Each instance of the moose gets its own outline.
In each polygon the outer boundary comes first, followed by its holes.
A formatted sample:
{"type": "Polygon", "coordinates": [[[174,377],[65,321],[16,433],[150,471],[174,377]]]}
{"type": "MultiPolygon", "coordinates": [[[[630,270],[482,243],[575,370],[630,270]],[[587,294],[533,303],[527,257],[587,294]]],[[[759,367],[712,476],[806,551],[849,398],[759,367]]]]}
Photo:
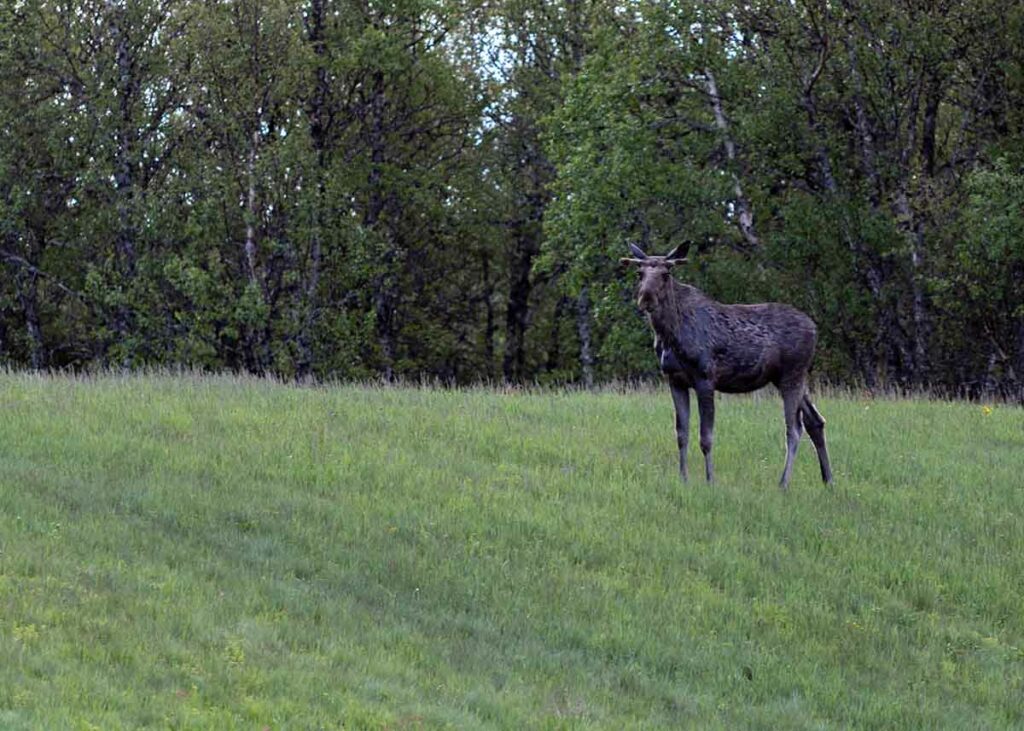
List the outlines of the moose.
{"type": "Polygon", "coordinates": [[[711,454],[715,411],[714,392],[746,393],[773,383],[782,395],[787,447],[786,462],[779,484],[783,490],[788,487],[802,431],[805,427],[817,452],[823,483],[830,484],[832,476],[825,438],[825,421],[808,396],[807,379],[817,339],[817,327],[810,317],[790,305],[775,303],[751,304],[722,304],[672,277],[669,270],[687,261],[679,246],[664,256],[648,255],[635,244],[629,244],[633,257],[620,259],[622,263],[637,266],[640,274],[636,305],[646,314],[655,335],[654,346],[661,370],[669,384],[675,408],[680,476],[686,482],[691,387],[696,393],[700,419],[700,447],[704,457],[707,482],[715,481],[711,454]]]}

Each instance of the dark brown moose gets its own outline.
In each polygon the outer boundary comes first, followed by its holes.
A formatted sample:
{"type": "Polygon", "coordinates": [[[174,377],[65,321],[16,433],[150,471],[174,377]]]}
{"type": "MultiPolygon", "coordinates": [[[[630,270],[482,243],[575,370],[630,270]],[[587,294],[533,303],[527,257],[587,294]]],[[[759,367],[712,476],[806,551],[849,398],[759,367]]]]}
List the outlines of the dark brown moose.
{"type": "Polygon", "coordinates": [[[654,345],[660,367],[669,383],[676,411],[676,429],[681,478],[687,480],[687,454],[691,387],[696,391],[700,418],[700,446],[704,455],[707,481],[712,482],[714,477],[711,453],[714,421],[714,392],[740,393],[754,391],[770,383],[777,387],[782,397],[786,430],[787,456],[779,487],[787,488],[802,431],[805,426],[817,452],[823,481],[830,484],[832,478],[824,431],[825,421],[807,395],[807,375],[812,361],[817,337],[816,324],[804,313],[788,305],[776,303],[727,305],[716,302],[694,287],[678,282],[669,274],[672,267],[685,261],[677,248],[665,256],[646,255],[638,246],[629,244],[634,257],[620,260],[639,268],[638,307],[646,313],[655,334],[654,345]]]}

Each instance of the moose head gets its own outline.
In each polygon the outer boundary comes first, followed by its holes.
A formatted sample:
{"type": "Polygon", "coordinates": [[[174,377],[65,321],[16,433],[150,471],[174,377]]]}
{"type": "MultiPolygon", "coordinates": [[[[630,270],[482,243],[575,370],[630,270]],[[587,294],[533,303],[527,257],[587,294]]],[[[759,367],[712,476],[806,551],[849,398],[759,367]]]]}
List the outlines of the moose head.
{"type": "Polygon", "coordinates": [[[637,306],[644,311],[650,311],[665,301],[670,287],[671,278],[670,271],[673,266],[688,261],[681,251],[683,245],[678,246],[664,256],[648,255],[635,244],[630,243],[629,248],[635,257],[619,259],[621,263],[638,266],[640,278],[637,294],[637,306]]]}

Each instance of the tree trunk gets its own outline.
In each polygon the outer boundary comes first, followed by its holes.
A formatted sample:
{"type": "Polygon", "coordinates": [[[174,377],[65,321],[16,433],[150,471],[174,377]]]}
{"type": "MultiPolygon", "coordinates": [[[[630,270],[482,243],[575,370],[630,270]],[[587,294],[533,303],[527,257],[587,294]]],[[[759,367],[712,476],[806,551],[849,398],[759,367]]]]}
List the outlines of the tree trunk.
{"type": "MultiPolygon", "coordinates": [[[[910,251],[911,272],[910,276],[912,330],[911,337],[912,357],[910,363],[910,375],[913,382],[920,384],[926,380],[928,369],[926,344],[927,340],[928,322],[924,289],[924,235],[923,224],[911,207],[907,190],[901,189],[895,197],[892,207],[899,227],[907,238],[910,251]]],[[[903,180],[901,187],[908,182],[903,180]]]]}
{"type": "Polygon", "coordinates": [[[245,238],[243,248],[248,279],[250,284],[256,288],[260,288],[260,280],[257,268],[257,221],[260,215],[257,191],[256,169],[257,151],[260,142],[259,121],[257,117],[257,122],[252,133],[248,153],[246,167],[247,181],[245,238]]]}
{"type": "Polygon", "coordinates": [[[387,100],[384,73],[378,70],[373,75],[373,83],[370,91],[368,129],[371,164],[368,176],[368,200],[363,219],[364,226],[378,234],[385,244],[379,273],[374,277],[372,287],[372,304],[374,309],[376,337],[381,357],[381,375],[385,381],[391,382],[395,379],[394,365],[396,353],[395,344],[395,284],[393,274],[397,253],[392,237],[381,219],[387,203],[383,178],[386,157],[385,116],[387,109],[387,100]]]}
{"type": "Polygon", "coordinates": [[[926,95],[922,133],[921,151],[925,176],[931,178],[935,175],[936,159],[936,143],[938,116],[939,109],[944,94],[938,74],[932,73],[929,77],[928,87],[926,91],[926,95]]]}
{"type": "Polygon", "coordinates": [[[1024,317],[1020,317],[1017,322],[1016,337],[1016,350],[1014,362],[1014,371],[1016,391],[1016,398],[1022,404],[1024,404],[1024,317]]]}
{"type": "Polygon", "coordinates": [[[877,167],[877,156],[874,137],[868,117],[864,95],[864,82],[859,67],[859,60],[856,48],[856,38],[846,37],[846,41],[850,73],[853,85],[854,124],[862,172],[869,182],[868,196],[873,207],[877,209],[881,204],[882,197],[881,180],[877,167]]]}
{"type": "Polygon", "coordinates": [[[8,331],[6,322],[0,317],[0,364],[9,359],[8,331]]]}
{"type": "Polygon", "coordinates": [[[814,87],[824,67],[828,51],[828,41],[822,40],[821,54],[816,68],[807,78],[803,79],[802,105],[806,113],[815,148],[815,158],[818,165],[821,187],[830,194],[835,195],[838,189],[833,170],[827,143],[825,130],[819,119],[817,103],[814,93],[814,87]]]}
{"type": "Polygon", "coordinates": [[[503,363],[503,373],[506,382],[518,383],[526,379],[526,333],[531,318],[530,299],[535,284],[531,276],[534,260],[541,250],[542,236],[542,223],[549,200],[548,183],[554,176],[554,168],[544,155],[535,122],[520,118],[515,124],[520,125],[515,134],[515,147],[517,151],[516,178],[519,189],[516,219],[513,225],[513,247],[509,254],[509,290],[506,314],[506,348],[503,363]]]}
{"type": "Polygon", "coordinates": [[[502,368],[505,382],[516,383],[522,379],[525,359],[524,352],[524,344],[529,293],[530,289],[529,276],[530,266],[523,263],[523,256],[516,256],[511,263],[511,278],[509,294],[506,310],[506,327],[505,350],[502,368]]]}
{"type": "MultiPolygon", "coordinates": [[[[136,64],[125,27],[124,9],[111,0],[107,0],[106,7],[110,34],[114,44],[117,78],[118,116],[114,132],[114,179],[116,195],[117,227],[115,246],[117,273],[123,291],[127,291],[136,271],[137,256],[134,217],[136,190],[134,160],[137,131],[133,122],[132,110],[139,90],[135,69],[136,64]]],[[[132,355],[125,345],[131,330],[131,304],[121,301],[114,308],[112,328],[123,346],[121,367],[127,368],[131,365],[132,355]]]]}
{"type": "Polygon", "coordinates": [[[394,319],[395,309],[392,289],[395,285],[387,275],[382,275],[375,279],[374,286],[375,292],[373,304],[374,308],[378,343],[383,361],[381,375],[386,382],[393,382],[395,378],[394,366],[396,353],[395,342],[395,324],[394,319]]]}
{"type": "Polygon", "coordinates": [[[38,280],[37,274],[20,268],[15,278],[18,298],[24,315],[26,328],[31,346],[31,365],[34,370],[41,370],[46,368],[48,364],[47,352],[43,336],[39,309],[38,280]]]}
{"type": "Polygon", "coordinates": [[[496,332],[494,303],[493,301],[494,285],[491,279],[490,266],[490,255],[485,251],[482,256],[482,271],[484,287],[483,296],[485,311],[484,351],[486,366],[485,370],[487,378],[492,378],[494,374],[495,358],[495,346],[494,341],[496,332]]]}
{"type": "Polygon", "coordinates": [[[564,318],[564,313],[569,300],[566,296],[561,296],[556,303],[551,320],[549,343],[547,350],[547,361],[543,369],[548,373],[553,373],[557,371],[561,363],[562,325],[564,318]]]}
{"type": "Polygon", "coordinates": [[[510,285],[506,313],[506,337],[503,370],[504,380],[509,383],[519,383],[525,378],[525,337],[529,316],[529,299],[532,288],[531,273],[533,259],[539,248],[535,235],[531,229],[529,223],[521,225],[517,233],[516,244],[510,264],[510,285]]]}
{"type": "Polygon", "coordinates": [[[718,86],[715,77],[710,68],[705,68],[704,72],[708,96],[710,100],[716,125],[722,137],[730,172],[734,182],[735,206],[737,217],[737,225],[748,246],[753,249],[760,248],[760,241],[754,226],[754,217],[752,205],[744,193],[739,174],[735,142],[732,137],[728,120],[724,112],[718,86]]]}
{"type": "MultiPolygon", "coordinates": [[[[266,301],[266,293],[261,280],[258,262],[258,238],[259,234],[257,223],[261,214],[257,187],[256,166],[260,136],[259,127],[260,115],[257,114],[255,126],[251,135],[246,165],[247,178],[245,234],[243,251],[248,282],[253,291],[258,293],[262,301],[266,301]]],[[[263,373],[268,363],[268,358],[263,355],[267,345],[265,338],[261,334],[261,328],[251,324],[247,326],[246,345],[248,351],[249,369],[256,373],[263,373]]]]}
{"type": "Polygon", "coordinates": [[[984,377],[981,383],[981,395],[986,398],[991,398],[998,392],[998,379],[995,373],[997,364],[999,360],[998,349],[993,342],[991,346],[984,377]]]}
{"type": "Polygon", "coordinates": [[[590,304],[588,288],[584,286],[577,298],[576,304],[577,326],[580,344],[581,381],[583,386],[588,389],[592,389],[594,385],[594,371],[595,359],[593,353],[592,336],[590,318],[590,304]]]}
{"type": "Polygon", "coordinates": [[[296,378],[301,381],[309,379],[314,371],[313,334],[319,315],[319,290],[323,253],[324,210],[326,205],[327,152],[329,119],[326,107],[329,84],[326,67],[323,60],[326,52],[324,34],[324,0],[313,0],[306,19],[307,39],[318,59],[315,75],[316,79],[311,97],[307,107],[310,135],[316,156],[315,174],[316,178],[315,196],[313,204],[309,262],[302,295],[303,299],[301,319],[297,338],[298,352],[296,367],[296,378]]]}
{"type": "Polygon", "coordinates": [[[907,122],[904,143],[900,152],[898,189],[892,204],[897,224],[908,241],[911,267],[910,282],[912,324],[911,343],[913,354],[911,364],[910,380],[919,385],[926,381],[928,372],[927,353],[928,322],[924,290],[925,242],[924,223],[920,214],[913,209],[910,200],[911,177],[914,166],[913,158],[916,148],[917,122],[920,109],[920,91],[923,80],[913,86],[909,101],[907,122]]]}
{"type": "Polygon", "coordinates": [[[319,290],[322,261],[322,234],[323,230],[322,211],[325,201],[324,171],[322,164],[318,163],[316,188],[310,246],[310,260],[303,295],[302,318],[297,338],[298,350],[298,357],[296,365],[296,378],[300,381],[306,381],[312,376],[314,363],[313,335],[319,316],[319,290]]]}

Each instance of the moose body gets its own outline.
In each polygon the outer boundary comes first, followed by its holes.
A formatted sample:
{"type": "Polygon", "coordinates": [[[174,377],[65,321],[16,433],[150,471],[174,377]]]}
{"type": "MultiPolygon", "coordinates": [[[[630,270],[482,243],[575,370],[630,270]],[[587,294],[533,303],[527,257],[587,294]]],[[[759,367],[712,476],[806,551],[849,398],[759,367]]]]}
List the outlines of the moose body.
{"type": "Polygon", "coordinates": [[[801,434],[805,427],[817,451],[823,482],[832,482],[824,431],[825,422],[807,394],[807,377],[817,339],[817,328],[809,316],[788,305],[775,303],[742,305],[718,303],[693,287],[676,281],[670,274],[671,267],[683,261],[674,251],[665,257],[647,256],[638,247],[630,246],[637,257],[622,260],[638,266],[642,275],[638,291],[638,306],[645,311],[655,335],[655,348],[660,368],[669,383],[676,411],[676,428],[681,478],[687,479],[687,451],[689,436],[690,388],[696,392],[700,417],[700,441],[708,481],[713,481],[712,445],[714,418],[714,392],[746,393],[773,383],[782,394],[787,441],[787,459],[779,485],[787,487],[801,434]]]}

